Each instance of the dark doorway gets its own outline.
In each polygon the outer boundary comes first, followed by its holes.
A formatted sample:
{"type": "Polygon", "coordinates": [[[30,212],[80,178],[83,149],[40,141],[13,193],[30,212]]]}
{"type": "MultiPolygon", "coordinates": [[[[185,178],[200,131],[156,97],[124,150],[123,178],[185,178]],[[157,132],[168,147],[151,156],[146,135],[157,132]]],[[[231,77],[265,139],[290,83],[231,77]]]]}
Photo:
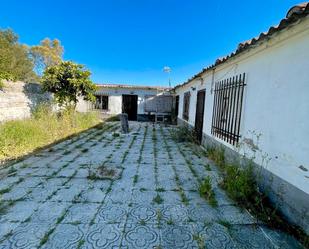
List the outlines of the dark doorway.
{"type": "Polygon", "coordinates": [[[127,113],[128,115],[128,119],[134,121],[138,120],[137,119],[137,115],[138,99],[138,95],[122,95],[122,113],[127,113]]]}
{"type": "Polygon", "coordinates": [[[204,114],[205,96],[205,90],[199,90],[197,94],[196,114],[195,119],[195,131],[197,139],[201,144],[203,133],[203,126],[204,114]]]}
{"type": "Polygon", "coordinates": [[[178,119],[179,109],[179,95],[176,96],[175,105],[175,111],[176,121],[178,119]]]}

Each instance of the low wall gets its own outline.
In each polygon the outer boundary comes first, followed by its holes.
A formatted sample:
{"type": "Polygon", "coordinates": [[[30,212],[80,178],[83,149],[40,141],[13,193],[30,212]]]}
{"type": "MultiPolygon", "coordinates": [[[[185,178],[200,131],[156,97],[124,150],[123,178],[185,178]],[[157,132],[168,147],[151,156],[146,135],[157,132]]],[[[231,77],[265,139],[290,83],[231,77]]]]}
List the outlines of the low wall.
{"type": "MultiPolygon", "coordinates": [[[[259,185],[262,190],[266,191],[268,196],[273,203],[280,211],[290,222],[295,224],[303,228],[306,233],[309,234],[309,195],[304,192],[293,185],[274,174],[265,168],[261,166],[256,164],[254,168],[259,172],[259,177],[257,177],[257,181],[259,185]]],[[[240,159],[240,154],[224,145],[213,138],[203,133],[202,144],[205,148],[209,147],[224,148],[225,154],[225,158],[228,163],[238,162],[241,165],[247,165],[248,160],[244,159],[240,159]]],[[[191,125],[184,121],[178,118],[178,125],[182,125],[192,129],[194,128],[191,125]]]]}
{"type": "Polygon", "coordinates": [[[16,119],[21,119],[30,117],[31,113],[36,106],[40,103],[52,100],[51,99],[51,95],[42,91],[40,84],[33,83],[15,82],[4,82],[4,87],[0,91],[0,122],[16,119]]]}

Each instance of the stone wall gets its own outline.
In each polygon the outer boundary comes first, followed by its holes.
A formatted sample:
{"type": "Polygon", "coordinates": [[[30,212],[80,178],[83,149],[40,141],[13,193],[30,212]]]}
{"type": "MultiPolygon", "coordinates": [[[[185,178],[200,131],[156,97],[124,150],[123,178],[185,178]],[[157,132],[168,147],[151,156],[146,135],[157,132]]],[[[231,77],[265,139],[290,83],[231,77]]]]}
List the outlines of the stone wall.
{"type": "Polygon", "coordinates": [[[51,100],[51,95],[43,92],[40,85],[35,83],[13,82],[4,82],[4,87],[0,91],[0,123],[8,120],[28,118],[33,110],[39,103],[45,102],[51,100]]]}

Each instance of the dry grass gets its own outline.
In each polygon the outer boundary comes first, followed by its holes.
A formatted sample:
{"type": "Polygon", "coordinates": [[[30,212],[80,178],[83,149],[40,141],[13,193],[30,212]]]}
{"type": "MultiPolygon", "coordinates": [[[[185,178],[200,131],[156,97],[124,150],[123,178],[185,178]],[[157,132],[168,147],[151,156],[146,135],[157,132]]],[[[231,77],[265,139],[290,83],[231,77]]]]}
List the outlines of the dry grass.
{"type": "Polygon", "coordinates": [[[101,121],[96,113],[80,113],[69,111],[60,113],[54,113],[48,105],[42,105],[34,111],[32,118],[20,120],[9,121],[0,125],[0,161],[16,158],[26,154],[40,147],[42,147],[52,143],[58,140],[87,129],[94,126],[101,121]]]}

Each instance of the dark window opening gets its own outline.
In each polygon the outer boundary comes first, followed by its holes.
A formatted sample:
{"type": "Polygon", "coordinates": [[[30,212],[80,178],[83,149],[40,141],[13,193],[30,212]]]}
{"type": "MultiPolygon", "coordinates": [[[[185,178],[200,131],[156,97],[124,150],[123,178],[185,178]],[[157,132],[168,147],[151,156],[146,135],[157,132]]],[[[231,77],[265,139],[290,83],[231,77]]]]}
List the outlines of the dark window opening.
{"type": "Polygon", "coordinates": [[[189,117],[189,113],[190,101],[190,94],[191,96],[190,92],[186,92],[185,94],[184,92],[183,107],[183,119],[187,121],[188,121],[189,117]]]}
{"type": "Polygon", "coordinates": [[[95,108],[95,109],[108,110],[108,100],[109,100],[108,96],[104,95],[105,96],[101,95],[96,95],[98,96],[94,96],[96,97],[95,108]]]}
{"type": "Polygon", "coordinates": [[[215,136],[229,143],[234,145],[239,142],[240,134],[240,126],[242,110],[243,95],[244,91],[245,83],[245,74],[241,74],[240,76],[233,77],[220,81],[215,84],[214,96],[214,100],[212,122],[212,126],[211,133],[215,136]]]}

